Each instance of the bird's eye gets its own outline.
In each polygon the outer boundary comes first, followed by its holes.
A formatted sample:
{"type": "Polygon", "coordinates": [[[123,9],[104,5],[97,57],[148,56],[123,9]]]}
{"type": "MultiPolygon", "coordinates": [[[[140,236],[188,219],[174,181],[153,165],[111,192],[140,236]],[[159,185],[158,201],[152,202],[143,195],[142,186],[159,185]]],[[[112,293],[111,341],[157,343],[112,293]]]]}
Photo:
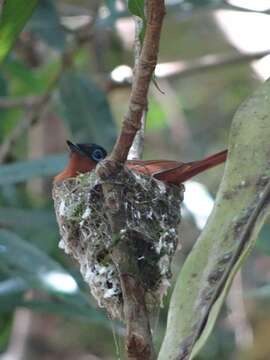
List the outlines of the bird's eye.
{"type": "Polygon", "coordinates": [[[96,149],[92,152],[91,156],[93,160],[98,162],[99,161],[103,159],[104,158],[104,154],[102,150],[98,149],[96,149]]]}

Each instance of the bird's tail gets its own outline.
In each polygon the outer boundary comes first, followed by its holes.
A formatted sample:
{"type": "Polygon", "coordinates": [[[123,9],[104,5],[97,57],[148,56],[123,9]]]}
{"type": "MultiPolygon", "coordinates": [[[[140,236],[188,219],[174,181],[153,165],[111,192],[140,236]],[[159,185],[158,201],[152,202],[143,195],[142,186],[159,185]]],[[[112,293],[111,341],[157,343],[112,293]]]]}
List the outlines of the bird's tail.
{"type": "Polygon", "coordinates": [[[220,164],[226,161],[227,155],[227,150],[225,150],[220,152],[206,158],[202,160],[186,163],[171,169],[165,171],[160,173],[155,177],[160,180],[164,180],[164,179],[168,182],[175,184],[179,184],[184,182],[188,180],[194,176],[204,171],[220,164]]]}

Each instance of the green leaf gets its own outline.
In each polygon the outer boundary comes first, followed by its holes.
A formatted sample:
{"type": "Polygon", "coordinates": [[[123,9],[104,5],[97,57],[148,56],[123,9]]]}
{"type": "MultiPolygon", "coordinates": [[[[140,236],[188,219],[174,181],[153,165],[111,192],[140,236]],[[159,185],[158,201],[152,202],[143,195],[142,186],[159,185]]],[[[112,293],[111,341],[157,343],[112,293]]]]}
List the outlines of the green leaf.
{"type": "Polygon", "coordinates": [[[19,162],[0,166],[0,186],[3,185],[13,184],[21,182],[27,181],[35,177],[48,176],[54,175],[62,170],[65,165],[67,161],[67,155],[53,155],[51,156],[44,157],[38,160],[32,160],[23,162],[19,162]]]}
{"type": "Polygon", "coordinates": [[[95,142],[109,148],[113,146],[116,136],[116,127],[110,108],[109,104],[105,95],[86,75],[76,73],[72,71],[67,71],[62,77],[60,83],[60,96],[62,103],[62,108],[65,120],[76,140],[87,142],[95,142]]]}
{"type": "Polygon", "coordinates": [[[34,12],[32,17],[27,25],[27,29],[34,33],[35,35],[43,40],[50,46],[58,49],[63,50],[65,45],[65,34],[61,25],[59,16],[55,5],[53,1],[49,0],[42,0],[34,12]]]}
{"type": "Polygon", "coordinates": [[[141,45],[143,44],[146,28],[146,19],[144,11],[144,5],[145,7],[144,0],[128,0],[128,9],[131,14],[138,17],[142,20],[142,24],[139,36],[141,45]]]}
{"type": "Polygon", "coordinates": [[[24,307],[34,311],[51,313],[70,318],[75,318],[83,321],[87,321],[93,323],[100,323],[108,327],[109,322],[104,313],[89,306],[73,304],[63,301],[63,299],[55,299],[45,300],[41,299],[35,300],[25,300],[23,297],[24,291],[31,289],[23,279],[14,277],[16,278],[11,278],[4,281],[0,282],[0,313],[5,313],[13,310],[17,307],[24,307]]]}
{"type": "Polygon", "coordinates": [[[1,64],[8,54],[15,42],[18,36],[35,9],[38,4],[39,0],[29,0],[25,1],[17,0],[8,0],[3,2],[0,23],[0,62],[1,64]]]}
{"type": "MultiPolygon", "coordinates": [[[[192,12],[198,10],[198,8],[211,6],[215,7],[224,3],[224,0],[184,0],[177,4],[180,11],[181,12],[192,12]]],[[[172,6],[174,5],[173,3],[172,6]]]]}
{"type": "Polygon", "coordinates": [[[149,111],[147,117],[146,128],[146,132],[147,130],[154,131],[159,131],[167,128],[168,126],[166,118],[166,114],[161,104],[152,97],[150,97],[149,102],[149,111]]]}
{"type": "Polygon", "coordinates": [[[104,315],[96,312],[90,305],[90,299],[85,293],[81,291],[75,279],[61,266],[46,254],[32,245],[25,241],[14,233],[6,230],[0,229],[0,268],[4,273],[14,276],[6,281],[0,282],[0,311],[5,312],[12,310],[15,306],[22,306],[41,311],[47,311],[67,316],[73,314],[77,317],[86,318],[91,321],[106,322],[104,315]],[[38,300],[28,301],[23,300],[22,295],[25,290],[30,288],[45,291],[49,294],[58,298],[58,301],[42,301],[38,300]]]}
{"type": "Polygon", "coordinates": [[[42,312],[50,313],[60,315],[69,318],[74,318],[92,323],[96,323],[101,324],[107,327],[110,326],[109,320],[103,312],[98,310],[91,307],[81,306],[77,306],[71,305],[67,303],[53,301],[36,300],[20,301],[17,306],[25,307],[35,311],[42,312]]]}
{"type": "Polygon", "coordinates": [[[138,16],[139,17],[143,20],[145,21],[144,8],[144,0],[129,0],[128,3],[128,9],[132,15],[138,16]]]}
{"type": "Polygon", "coordinates": [[[260,299],[269,298],[270,296],[270,285],[268,284],[263,286],[262,286],[258,288],[250,290],[244,294],[249,298],[256,298],[260,299]]]}
{"type": "MultiPolygon", "coordinates": [[[[13,277],[15,278],[10,278],[6,280],[0,282],[0,297],[3,301],[4,297],[8,298],[9,297],[13,297],[19,294],[23,294],[24,291],[29,288],[24,280],[18,277],[19,278],[13,277]]],[[[0,309],[1,307],[2,301],[0,302],[0,309]]]]}
{"type": "Polygon", "coordinates": [[[2,314],[0,320],[1,324],[0,341],[0,352],[1,354],[4,353],[8,346],[12,330],[13,324],[13,319],[12,314],[8,313],[9,314],[2,314]]]}
{"type": "Polygon", "coordinates": [[[74,278],[59,264],[52,259],[45,253],[24,240],[16,234],[7,230],[0,229],[0,261],[1,267],[6,273],[11,274],[13,277],[23,279],[27,286],[37,289],[43,290],[62,299],[72,304],[85,306],[85,305],[89,304],[89,299],[80,289],[74,278]]]}
{"type": "Polygon", "coordinates": [[[261,252],[269,256],[270,256],[270,245],[269,241],[270,225],[269,223],[268,223],[264,225],[260,233],[260,235],[256,244],[256,250],[261,252]]]}
{"type": "MultiPolygon", "coordinates": [[[[4,137],[4,128],[3,124],[5,119],[6,111],[7,110],[1,109],[0,110],[0,142],[2,142],[2,140],[4,137]]],[[[0,96],[6,96],[7,94],[7,83],[5,79],[1,73],[0,74],[0,96]]]]}
{"type": "Polygon", "coordinates": [[[56,223],[54,214],[50,211],[34,209],[26,209],[12,208],[0,208],[0,226],[11,229],[23,229],[26,233],[34,228],[37,229],[45,228],[47,229],[51,227],[55,227],[56,223]]]}
{"type": "Polygon", "coordinates": [[[13,231],[32,242],[35,242],[36,246],[45,251],[48,252],[55,248],[55,246],[58,236],[58,231],[56,222],[55,217],[53,211],[49,211],[34,209],[24,209],[5,207],[7,208],[0,208],[0,227],[2,227],[13,231]],[[46,232],[40,231],[40,229],[46,229],[46,232]]]}
{"type": "Polygon", "coordinates": [[[116,10],[115,3],[116,5],[116,1],[114,0],[105,0],[106,5],[108,8],[111,14],[115,14],[116,10]]]}
{"type": "Polygon", "coordinates": [[[212,330],[223,303],[236,273],[253,248],[259,232],[266,218],[270,212],[270,204],[265,197],[269,199],[270,169],[269,163],[270,143],[270,104],[269,100],[270,86],[269,79],[239,108],[233,120],[230,136],[229,155],[225,169],[225,173],[217,195],[215,206],[205,228],[188,257],[179,275],[171,300],[166,334],[158,360],[166,359],[183,358],[193,359],[205,343],[212,330]]]}
{"type": "Polygon", "coordinates": [[[3,67],[4,71],[8,74],[9,78],[9,85],[11,89],[13,95],[21,95],[34,94],[36,95],[43,92],[46,88],[47,83],[43,81],[43,82],[38,78],[37,73],[28,67],[22,62],[14,59],[8,58],[3,67]]]}

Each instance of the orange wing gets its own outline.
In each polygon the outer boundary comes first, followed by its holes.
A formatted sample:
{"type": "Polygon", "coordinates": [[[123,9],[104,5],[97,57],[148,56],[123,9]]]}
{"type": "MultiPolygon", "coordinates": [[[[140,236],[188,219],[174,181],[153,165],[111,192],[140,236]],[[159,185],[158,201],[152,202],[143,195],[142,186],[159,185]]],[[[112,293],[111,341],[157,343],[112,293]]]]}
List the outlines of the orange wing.
{"type": "Polygon", "coordinates": [[[152,175],[152,176],[161,172],[174,169],[180,166],[185,163],[177,162],[179,161],[163,160],[130,160],[126,162],[126,164],[128,168],[137,172],[147,175],[152,175]]]}
{"type": "Polygon", "coordinates": [[[227,155],[227,150],[223,150],[225,151],[220,152],[205,159],[197,161],[186,163],[179,162],[175,161],[161,160],[155,160],[143,161],[139,160],[127,161],[128,168],[146,175],[153,175],[156,179],[173,184],[179,184],[206,170],[211,168],[226,161],[227,155]]]}

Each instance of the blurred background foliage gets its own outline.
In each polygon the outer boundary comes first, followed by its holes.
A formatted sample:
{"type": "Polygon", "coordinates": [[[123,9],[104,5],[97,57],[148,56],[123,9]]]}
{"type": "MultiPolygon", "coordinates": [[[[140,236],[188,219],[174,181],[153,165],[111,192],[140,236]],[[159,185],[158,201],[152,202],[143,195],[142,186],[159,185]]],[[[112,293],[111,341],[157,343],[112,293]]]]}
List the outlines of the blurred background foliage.
{"type": "MultiPolygon", "coordinates": [[[[119,324],[113,322],[95,304],[81,278],[76,264],[58,249],[59,236],[54,216],[51,194],[52,177],[66,165],[65,139],[83,142],[96,142],[111,150],[128,103],[133,59],[134,21],[124,0],[89,1],[83,0],[33,0],[25,2],[10,0],[2,9],[0,29],[0,158],[0,356],[2,360],[61,359],[114,359],[123,352],[122,340],[123,330],[119,324]],[[7,57],[8,48],[12,44],[12,50],[7,57]]],[[[232,115],[237,107],[270,73],[269,13],[270,0],[167,0],[167,13],[162,34],[159,62],[156,72],[156,80],[164,95],[152,85],[149,96],[149,107],[145,145],[145,158],[163,158],[189,160],[197,159],[226,147],[232,115]]],[[[257,247],[236,279],[215,330],[198,359],[234,359],[261,360],[270,358],[270,347],[268,336],[270,329],[270,247],[269,243],[270,225],[266,224],[257,243],[257,247]]],[[[173,273],[177,274],[203,226],[210,212],[223,169],[219,167],[201,175],[186,185],[186,197],[180,233],[182,247],[175,259],[173,273]]],[[[166,323],[166,311],[170,296],[165,299],[155,337],[156,346],[160,346],[166,323]]],[[[136,0],[135,4],[141,6],[142,0],[136,0]]]]}

